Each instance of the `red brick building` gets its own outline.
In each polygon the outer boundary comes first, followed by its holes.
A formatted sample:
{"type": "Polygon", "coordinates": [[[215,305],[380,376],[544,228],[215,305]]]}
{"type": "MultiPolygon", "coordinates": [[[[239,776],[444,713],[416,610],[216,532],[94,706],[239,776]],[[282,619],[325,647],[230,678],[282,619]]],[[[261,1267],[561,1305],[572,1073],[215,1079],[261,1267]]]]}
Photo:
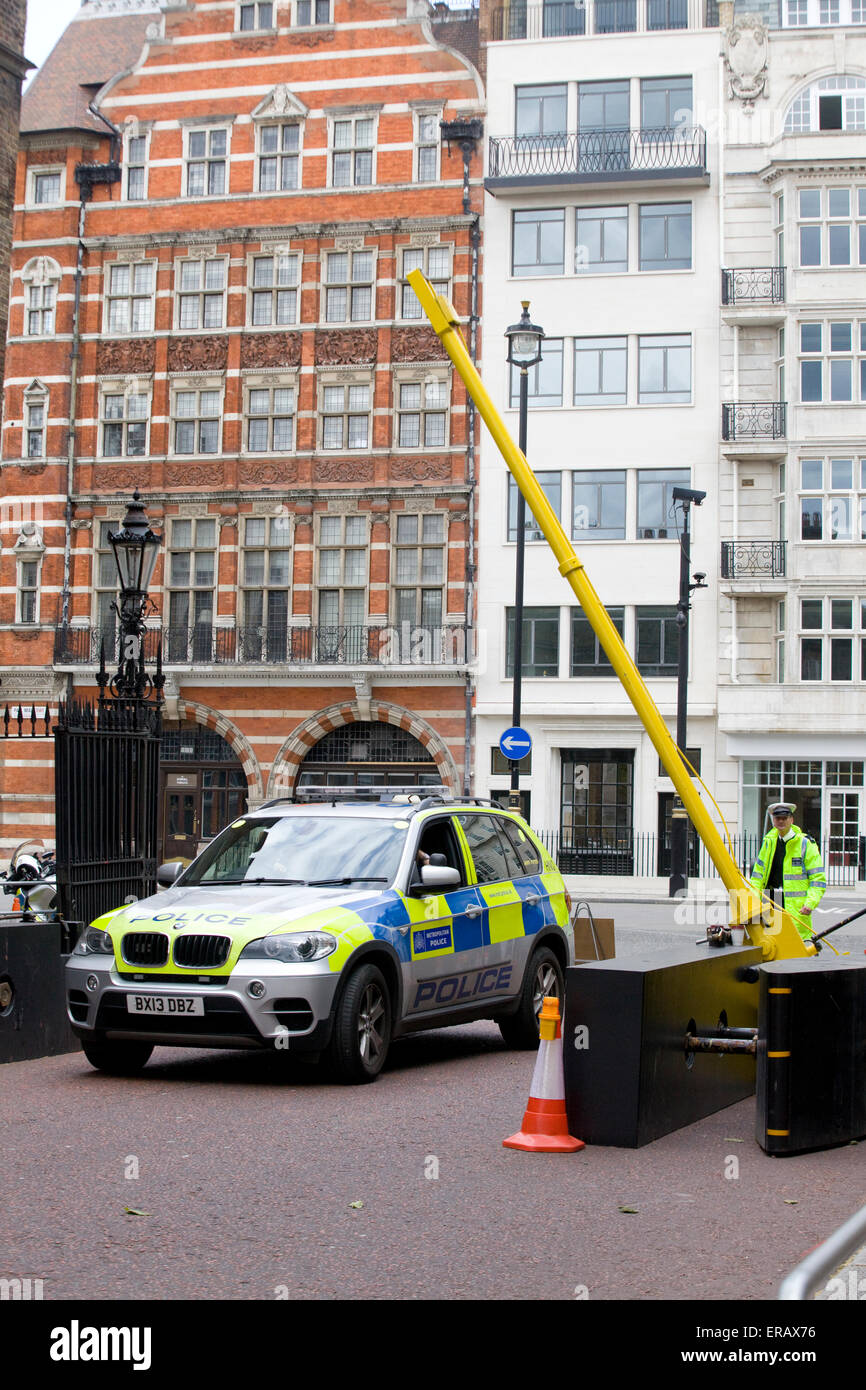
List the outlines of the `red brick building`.
{"type": "MultiPolygon", "coordinates": [[[[472,60],[476,19],[416,0],[225,0],[205,5],[87,0],[24,98],[18,170],[2,456],[3,531],[0,558],[0,666],[4,697],[42,705],[67,693],[94,694],[100,640],[114,650],[114,572],[107,539],[137,486],[165,543],[151,589],[167,677],[162,821],[165,855],[187,854],[236,810],[305,781],[326,784],[441,780],[460,790],[471,766],[472,548],[475,508],[474,429],[465,396],[405,279],[420,264],[466,317],[478,314],[482,84],[472,60]]],[[[31,832],[51,838],[51,744],[6,744],[0,782],[6,847],[31,832]]]]}

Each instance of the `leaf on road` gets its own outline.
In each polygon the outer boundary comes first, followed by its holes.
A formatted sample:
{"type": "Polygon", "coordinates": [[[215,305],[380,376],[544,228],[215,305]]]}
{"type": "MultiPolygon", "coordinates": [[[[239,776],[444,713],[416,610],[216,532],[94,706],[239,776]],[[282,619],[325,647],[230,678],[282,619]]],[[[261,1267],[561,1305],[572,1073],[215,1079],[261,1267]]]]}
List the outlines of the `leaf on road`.
{"type": "Polygon", "coordinates": [[[617,1208],[620,1212],[628,1214],[639,1214],[638,1209],[630,1206],[621,1205],[617,1208]]]}
{"type": "Polygon", "coordinates": [[[745,1141],[743,1139],[730,1137],[723,1138],[723,1143],[742,1143],[745,1141]]]}
{"type": "Polygon", "coordinates": [[[148,1216],[152,1214],[141,1209],[132,1208],[127,1206],[123,1209],[126,1213],[137,1216],[148,1216]]]}
{"type": "Polygon", "coordinates": [[[363,1201],[358,1200],[353,1202],[349,1203],[350,1208],[356,1210],[362,1209],[364,1205],[363,1201]]]}
{"type": "Polygon", "coordinates": [[[784,1204],[795,1205],[799,1204],[799,1199],[784,1199],[784,1204]]]}

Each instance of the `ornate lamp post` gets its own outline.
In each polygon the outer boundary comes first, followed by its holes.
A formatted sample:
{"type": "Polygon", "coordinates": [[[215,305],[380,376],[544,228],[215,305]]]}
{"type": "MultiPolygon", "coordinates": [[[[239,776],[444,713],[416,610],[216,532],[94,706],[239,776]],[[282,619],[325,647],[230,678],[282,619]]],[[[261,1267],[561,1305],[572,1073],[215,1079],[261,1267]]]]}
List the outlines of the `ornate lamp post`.
{"type": "MultiPolygon", "coordinates": [[[[528,371],[541,361],[544,330],[530,321],[529,314],[529,301],[522,301],[522,313],[520,321],[506,329],[508,344],[507,360],[510,365],[518,367],[520,372],[519,420],[519,447],[526,457],[528,406],[528,371]]],[[[513,686],[512,726],[519,727],[521,719],[522,675],[522,637],[525,545],[525,498],[518,488],[517,497],[517,528],[513,686]]],[[[510,759],[510,774],[509,808],[520,811],[519,774],[519,759],[510,759]]]]}
{"type": "Polygon", "coordinates": [[[161,666],[161,643],[157,653],[157,669],[153,680],[147,673],[144,662],[145,618],[156,609],[147,592],[161,545],[161,537],[152,531],[140,493],[136,490],[119,531],[108,534],[118,573],[120,589],[119,601],[113,606],[120,622],[120,659],[116,674],[109,680],[105,668],[104,642],[101,649],[99,677],[100,703],[104,701],[106,684],[115,700],[124,701],[143,701],[155,690],[157,709],[162,703],[161,693],[164,682],[161,666]]]}

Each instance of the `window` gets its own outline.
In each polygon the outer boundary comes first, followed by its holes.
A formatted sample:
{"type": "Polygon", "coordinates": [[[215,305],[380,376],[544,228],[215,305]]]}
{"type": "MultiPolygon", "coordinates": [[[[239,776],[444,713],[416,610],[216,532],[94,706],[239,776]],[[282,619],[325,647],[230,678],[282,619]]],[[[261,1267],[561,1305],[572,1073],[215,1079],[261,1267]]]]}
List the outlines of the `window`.
{"type": "Polygon", "coordinates": [[[250,386],[247,390],[246,446],[247,452],[291,452],[294,446],[295,404],[295,389],[293,385],[275,384],[250,386]]]}
{"type": "Polygon", "coordinates": [[[147,198],[147,175],[148,137],[144,135],[130,135],[125,140],[124,181],[123,185],[125,198],[129,201],[141,201],[147,198]]]}
{"type": "Polygon", "coordinates": [[[661,607],[639,606],[636,610],[636,663],[641,674],[648,677],[677,676],[679,632],[677,621],[677,611],[675,607],[661,607]]]}
{"type": "Polygon", "coordinates": [[[287,632],[289,620],[289,593],[291,577],[291,517],[285,514],[274,517],[247,517],[244,523],[244,548],[241,562],[243,627],[241,634],[242,655],[245,660],[287,660],[287,632]]]}
{"type": "Polygon", "coordinates": [[[866,322],[831,321],[827,322],[800,322],[800,398],[802,403],[843,403],[866,399],[866,322]]]}
{"type": "Polygon", "coordinates": [[[275,28],[274,5],[271,0],[255,0],[255,3],[241,3],[239,8],[238,23],[238,29],[242,32],[257,30],[269,30],[275,28]]]}
{"type": "MultiPolygon", "coordinates": [[[[574,607],[571,611],[571,676],[585,678],[614,676],[614,671],[596,635],[582,609],[574,607]]],[[[607,611],[621,639],[624,634],[624,607],[611,607],[607,611]]]]}
{"type": "Polygon", "coordinates": [[[56,330],[56,310],[58,289],[61,277],[61,267],[52,259],[44,256],[35,258],[25,266],[21,276],[25,294],[24,335],[30,337],[52,337],[56,330]]]}
{"type": "Polygon", "coordinates": [[[866,20],[866,7],[861,0],[783,0],[782,19],[783,27],[809,27],[863,24],[866,20]]]}
{"type": "Polygon", "coordinates": [[[368,533],[366,517],[322,516],[319,523],[318,576],[318,622],[320,626],[363,626],[366,619],[366,591],[368,568],[368,533]]]}
{"type": "Polygon", "coordinates": [[[173,520],[171,524],[170,549],[167,566],[169,610],[168,661],[212,660],[212,632],[216,578],[217,522],[211,518],[198,520],[173,520]]]}
{"type": "Polygon", "coordinates": [[[636,0],[596,0],[595,13],[595,33],[635,32],[637,26],[637,7],[636,0]]]}
{"type": "Polygon", "coordinates": [[[397,440],[399,448],[445,448],[448,443],[447,431],[449,386],[446,379],[428,378],[423,381],[408,382],[402,381],[397,383],[398,412],[397,427],[397,440]]]}
{"type": "MultiPolygon", "coordinates": [[[[561,472],[538,472],[535,476],[547,499],[557,516],[561,517],[561,472]]],[[[509,471],[508,478],[508,511],[507,540],[511,542],[518,540],[517,517],[519,493],[515,480],[509,471]]],[[[544,537],[528,505],[525,509],[525,541],[542,541],[544,537]]]]}
{"type": "Polygon", "coordinates": [[[444,603],[444,587],[446,576],[446,519],[440,512],[420,515],[397,515],[394,548],[394,620],[399,624],[406,622],[425,627],[438,627],[442,624],[444,603]]]}
{"type": "Polygon", "coordinates": [[[323,384],[321,388],[321,447],[326,450],[357,449],[368,449],[370,444],[371,384],[367,382],[362,384],[323,384]]]}
{"type": "Polygon", "coordinates": [[[301,126],[298,121],[288,123],[261,125],[258,129],[258,191],[296,190],[300,185],[299,171],[300,163],[301,126]]]}
{"type": "Polygon", "coordinates": [[[441,113],[437,111],[424,113],[415,112],[415,121],[414,179],[418,182],[435,182],[439,176],[439,164],[440,134],[439,125],[441,113]]]}
{"type": "Polygon", "coordinates": [[[227,192],[228,143],[228,130],[223,127],[187,131],[186,193],[187,197],[218,196],[227,192]]]}
{"type": "Polygon", "coordinates": [[[25,392],[24,408],[23,455],[26,459],[40,459],[46,457],[46,440],[48,405],[48,394],[44,387],[34,385],[25,392]]]}
{"type": "Polygon", "coordinates": [[[664,130],[673,131],[692,124],[692,81],[690,77],[641,79],[641,132],[664,130]]]}
{"type": "Polygon", "coordinates": [[[513,218],[512,258],[512,274],[516,277],[533,277],[562,274],[564,270],[565,210],[561,208],[533,211],[514,211],[513,218]]]}
{"type": "Polygon", "coordinates": [[[108,535],[118,530],[118,522],[102,520],[93,524],[96,528],[96,552],[94,558],[94,585],[96,592],[95,628],[105,643],[106,661],[114,659],[117,628],[117,617],[114,606],[117,597],[118,579],[115,557],[108,535]]]}
{"type": "Polygon", "coordinates": [[[866,458],[813,458],[800,460],[800,539],[810,541],[866,541],[866,458]]]}
{"type": "Polygon", "coordinates": [[[577,272],[611,273],[628,271],[628,206],[623,206],[576,208],[576,235],[575,268],[577,272]]]}
{"type": "Polygon", "coordinates": [[[178,455],[205,454],[217,454],[220,448],[221,422],[221,390],[210,388],[192,390],[176,389],[173,398],[173,433],[174,453],[178,455]]]}
{"type": "Polygon", "coordinates": [[[639,265],[641,271],[691,269],[692,263],[691,203],[642,205],[639,210],[639,265]]]}
{"type": "MultiPolygon", "coordinates": [[[[563,339],[544,339],[541,346],[542,356],[540,362],[528,369],[528,404],[530,408],[543,408],[562,405],[563,371],[563,339]]],[[[511,408],[519,407],[521,368],[511,365],[511,408]]]]}
{"type": "Polygon", "coordinates": [[[152,331],[154,320],[154,294],[156,278],[156,262],[151,260],[129,264],[112,264],[108,265],[106,331],[113,334],[143,333],[152,331]]]}
{"type": "Polygon", "coordinates": [[[331,22],[331,0],[296,0],[297,6],[297,26],[305,26],[327,24],[331,22]]]}
{"type": "Polygon", "coordinates": [[[800,679],[804,682],[848,682],[866,680],[866,599],[859,597],[823,597],[800,599],[799,649],[800,653],[800,679]]]}
{"type": "Polygon", "coordinates": [[[576,540],[597,540],[624,539],[626,534],[626,470],[582,470],[572,473],[572,537],[576,540]]]}
{"type": "Polygon", "coordinates": [[[418,299],[413,288],[406,280],[412,270],[421,269],[437,294],[450,297],[451,258],[452,246],[439,244],[423,248],[410,247],[403,251],[402,262],[401,307],[401,318],[406,319],[421,319],[425,317],[418,299]]]}
{"type": "Polygon", "coordinates": [[[567,83],[549,85],[519,86],[515,88],[515,133],[517,137],[550,137],[564,134],[567,129],[567,83]]]}
{"type": "Polygon", "coordinates": [[[324,318],[327,323],[372,321],[374,314],[375,253],[371,250],[333,251],[325,254],[325,306],[324,318]]]}
{"type": "Polygon", "coordinates": [[[798,189],[798,238],[800,266],[804,268],[825,266],[838,267],[866,265],[866,185],[798,189]]]}
{"type": "Polygon", "coordinates": [[[575,338],[574,343],[574,404],[583,406],[600,405],[621,405],[626,403],[627,379],[627,339],[623,337],[605,338],[575,338]]]}
{"type": "Polygon", "coordinates": [[[579,161],[579,172],[609,173],[628,169],[630,160],[629,81],[609,81],[605,82],[579,82],[578,90],[579,161]]]}
{"type": "Polygon", "coordinates": [[[252,287],[250,297],[250,320],[253,326],[268,326],[292,324],[297,323],[297,304],[300,262],[300,255],[279,252],[272,255],[254,257],[252,264],[252,287]]]}
{"type": "Polygon", "coordinates": [[[691,335],[642,336],[638,340],[638,366],[639,370],[638,399],[640,404],[664,404],[687,403],[691,401],[691,335]]]}
{"type": "Polygon", "coordinates": [[[674,515],[672,491],[676,487],[690,487],[690,471],[686,470],[639,470],[637,477],[637,533],[639,539],[653,539],[678,538],[677,522],[674,515]]]}
{"type": "Polygon", "coordinates": [[[784,123],[784,134],[795,134],[823,131],[860,131],[866,129],[866,78],[841,75],[821,79],[800,92],[788,108],[784,123]]]}
{"type": "MultiPolygon", "coordinates": [[[[523,611],[521,668],[523,677],[557,677],[559,673],[559,607],[525,607],[523,611]]],[[[514,672],[515,609],[511,607],[506,609],[506,678],[512,679],[514,672]]]]}
{"type": "Polygon", "coordinates": [[[780,600],[777,605],[776,620],[776,682],[783,685],[785,679],[785,617],[786,609],[785,600],[780,600]]]}
{"type": "Polygon", "coordinates": [[[38,559],[21,559],[18,563],[18,612],[16,621],[25,624],[35,624],[38,620],[39,576],[40,563],[38,559]]]}
{"type": "Polygon", "coordinates": [[[30,171],[30,203],[42,206],[59,204],[62,200],[64,177],[62,170],[51,170],[38,169],[30,171]]]}
{"type": "Polygon", "coordinates": [[[149,398],[146,393],[132,389],[110,388],[104,387],[101,396],[101,458],[137,457],[146,455],[149,408],[149,398]]]}
{"type": "Polygon", "coordinates": [[[177,263],[178,294],[177,327],[183,330],[194,330],[223,328],[225,315],[226,263],[223,259],[181,261],[177,263]]]}
{"type": "Polygon", "coordinates": [[[376,132],[376,118],[368,116],[358,116],[333,120],[332,129],[331,182],[333,187],[368,186],[374,183],[374,155],[376,132]]]}

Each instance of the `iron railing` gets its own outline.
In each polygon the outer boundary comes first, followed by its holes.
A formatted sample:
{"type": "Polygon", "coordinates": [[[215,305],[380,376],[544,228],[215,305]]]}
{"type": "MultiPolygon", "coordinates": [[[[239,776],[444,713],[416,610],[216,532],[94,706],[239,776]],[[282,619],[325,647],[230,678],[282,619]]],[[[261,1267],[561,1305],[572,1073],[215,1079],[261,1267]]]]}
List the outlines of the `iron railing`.
{"type": "Polygon", "coordinates": [[[722,437],[724,441],[782,439],[786,437],[786,402],[745,402],[741,403],[724,403],[722,407],[722,437]]]}
{"type": "Polygon", "coordinates": [[[5,705],[0,722],[3,738],[42,738],[51,736],[51,722],[56,716],[48,706],[40,706],[40,713],[35,705],[31,705],[29,711],[20,705],[16,708],[5,705]]]}
{"type": "MultiPolygon", "coordinates": [[[[164,665],[366,665],[461,666],[473,661],[474,630],[458,625],[417,626],[406,622],[388,626],[340,625],[219,628],[206,624],[189,627],[166,627],[146,630],[144,646],[145,660],[154,660],[161,639],[164,665]]],[[[108,666],[119,658],[118,635],[113,629],[58,627],[55,631],[55,665],[95,665],[98,661],[103,642],[108,666]]]]}
{"type": "Polygon", "coordinates": [[[722,268],[722,306],[728,306],[747,304],[783,304],[785,300],[785,266],[757,267],[732,269],[722,268]]]}
{"type": "Polygon", "coordinates": [[[578,35],[680,29],[688,28],[688,0],[647,0],[640,5],[637,0],[588,0],[584,3],[563,3],[559,1],[527,4],[525,0],[512,0],[511,4],[498,7],[493,11],[492,34],[493,41],[566,37],[578,35]]]}
{"type": "Polygon", "coordinates": [[[783,578],[786,574],[786,542],[769,540],[723,541],[721,545],[721,578],[729,580],[751,578],[783,578]]]}
{"type": "Polygon", "coordinates": [[[623,129],[590,129],[574,134],[528,135],[489,138],[489,178],[519,178],[568,177],[588,179],[598,175],[612,180],[617,174],[661,174],[673,170],[706,173],[706,133],[702,127],[677,125],[657,128],[623,129]]]}

